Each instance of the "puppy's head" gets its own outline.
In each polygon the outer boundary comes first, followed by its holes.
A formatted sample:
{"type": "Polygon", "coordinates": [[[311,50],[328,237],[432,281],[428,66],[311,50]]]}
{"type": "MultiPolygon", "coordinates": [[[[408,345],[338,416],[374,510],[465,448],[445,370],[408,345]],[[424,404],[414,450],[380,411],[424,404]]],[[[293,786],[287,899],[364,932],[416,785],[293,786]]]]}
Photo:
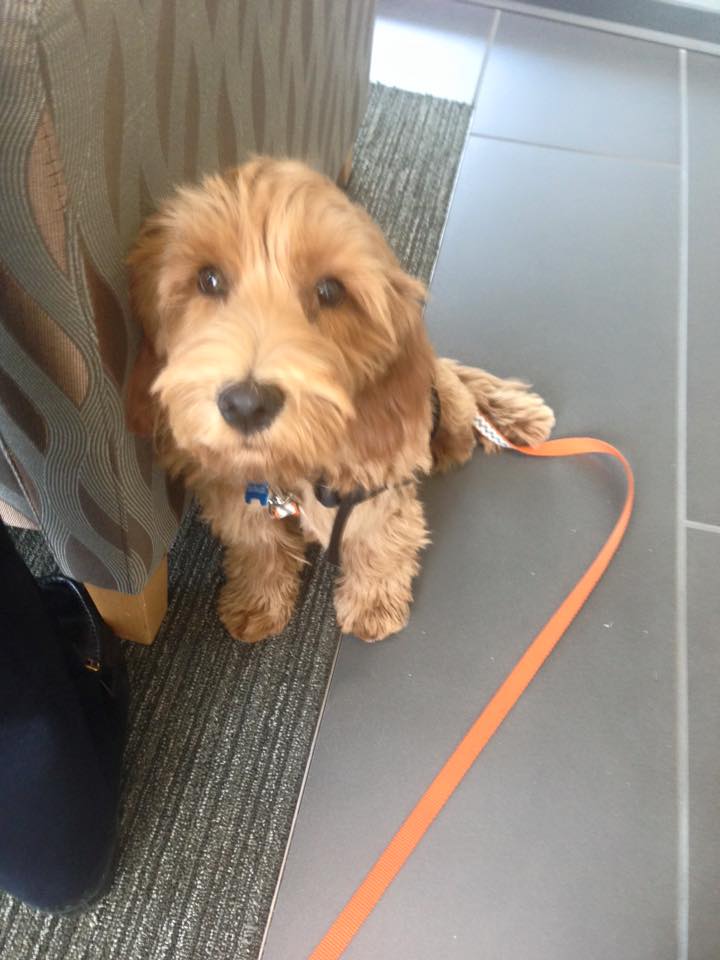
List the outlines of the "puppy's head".
{"type": "Polygon", "coordinates": [[[265,479],[332,474],[339,457],[359,465],[381,465],[399,454],[411,436],[425,429],[433,360],[422,325],[423,286],[403,273],[378,228],[327,179],[299,163],[258,158],[224,176],[209,177],[198,187],[181,188],[145,225],[129,258],[132,303],[145,334],[132,379],[128,404],[130,425],[142,433],[155,419],[163,424],[176,448],[205,469],[265,479]]]}

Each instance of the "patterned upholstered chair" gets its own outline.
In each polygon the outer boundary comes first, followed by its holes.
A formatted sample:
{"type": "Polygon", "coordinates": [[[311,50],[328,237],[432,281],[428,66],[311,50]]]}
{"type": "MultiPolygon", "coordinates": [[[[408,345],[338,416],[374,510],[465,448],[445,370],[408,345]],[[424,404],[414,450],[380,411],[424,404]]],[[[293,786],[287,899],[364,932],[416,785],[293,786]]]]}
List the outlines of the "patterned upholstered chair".
{"type": "Polygon", "coordinates": [[[41,528],[62,571],[88,584],[105,617],[124,635],[150,641],[166,605],[166,555],[183,511],[184,498],[154,463],[150,444],[126,432],[122,400],[139,335],[129,315],[123,259],[142,219],[176,183],[240,161],[253,151],[302,156],[332,176],[338,176],[349,154],[367,99],[373,0],[157,0],[5,0],[0,22],[0,514],[9,523],[41,528]]]}

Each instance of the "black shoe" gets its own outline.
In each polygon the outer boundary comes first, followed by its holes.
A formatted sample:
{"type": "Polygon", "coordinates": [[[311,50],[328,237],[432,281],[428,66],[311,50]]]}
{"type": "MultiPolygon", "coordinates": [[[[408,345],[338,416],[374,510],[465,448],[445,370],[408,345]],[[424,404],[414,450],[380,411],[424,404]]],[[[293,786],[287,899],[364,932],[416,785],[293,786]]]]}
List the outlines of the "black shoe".
{"type": "Polygon", "coordinates": [[[109,782],[119,790],[122,755],[126,738],[129,697],[128,675],[120,641],[102,619],[85,587],[80,583],[65,577],[55,576],[38,579],[44,606],[57,626],[57,634],[63,646],[69,672],[75,685],[82,709],[86,717],[89,732],[95,744],[99,761],[109,782]]]}
{"type": "Polygon", "coordinates": [[[112,875],[119,803],[121,764],[127,723],[128,683],[120,643],[101,619],[84,586],[58,576],[36,583],[15,551],[5,530],[0,526],[0,782],[0,887],[37,909],[59,914],[86,908],[106,892],[112,875]]]}

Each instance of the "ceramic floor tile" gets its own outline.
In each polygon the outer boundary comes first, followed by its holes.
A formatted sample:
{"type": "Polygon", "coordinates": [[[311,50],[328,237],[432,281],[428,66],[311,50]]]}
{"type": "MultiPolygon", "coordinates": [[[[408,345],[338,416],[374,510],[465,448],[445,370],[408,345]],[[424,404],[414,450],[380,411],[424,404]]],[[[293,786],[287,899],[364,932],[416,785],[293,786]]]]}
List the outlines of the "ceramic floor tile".
{"type": "Polygon", "coordinates": [[[472,128],[474,133],[599,153],[667,161],[678,161],[679,106],[678,101],[678,51],[673,48],[531,17],[502,13],[479,94],[472,128]]]}
{"type": "Polygon", "coordinates": [[[440,4],[431,0],[380,0],[377,5],[370,80],[411,91],[468,103],[473,103],[488,38],[494,16],[494,11],[461,3],[447,2],[440,4]]]}
{"type": "Polygon", "coordinates": [[[689,154],[689,280],[688,303],[688,424],[687,428],[688,494],[688,517],[706,523],[720,524],[720,434],[717,425],[717,412],[720,408],[720,113],[720,58],[690,54],[688,58],[689,154]]]}
{"type": "MultiPolygon", "coordinates": [[[[676,903],[674,548],[675,339],[677,294],[676,173],[675,169],[470,139],[432,287],[428,324],[438,348],[502,373],[532,378],[558,410],[558,433],[591,432],[616,442],[628,453],[638,473],[639,503],[627,541],[605,580],[347,952],[347,960],[436,960],[442,958],[512,960],[674,960],[676,903]]],[[[398,638],[371,647],[351,638],[343,640],[263,959],[305,958],[510,666],[593,555],[615,519],[624,492],[617,470],[597,457],[575,462],[537,462],[506,456],[475,459],[466,470],[430,481],[424,492],[434,541],[426,554],[410,626],[398,638]]]]}
{"type": "Polygon", "coordinates": [[[718,679],[720,675],[720,645],[717,640],[720,629],[720,535],[689,530],[688,535],[688,631],[690,814],[690,891],[689,960],[713,960],[720,955],[720,822],[718,814],[720,810],[720,703],[718,699],[718,679]]]}

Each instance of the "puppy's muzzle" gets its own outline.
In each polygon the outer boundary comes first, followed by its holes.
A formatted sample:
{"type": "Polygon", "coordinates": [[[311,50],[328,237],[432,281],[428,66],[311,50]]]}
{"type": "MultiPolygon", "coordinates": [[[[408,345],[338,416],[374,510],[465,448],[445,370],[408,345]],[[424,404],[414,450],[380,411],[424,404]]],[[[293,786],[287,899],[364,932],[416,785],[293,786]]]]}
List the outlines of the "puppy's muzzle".
{"type": "Polygon", "coordinates": [[[279,387],[271,384],[261,384],[251,379],[240,382],[232,383],[223,387],[217,398],[218,409],[227,423],[245,435],[250,435],[266,429],[274,420],[284,405],[285,395],[279,387]]]}

